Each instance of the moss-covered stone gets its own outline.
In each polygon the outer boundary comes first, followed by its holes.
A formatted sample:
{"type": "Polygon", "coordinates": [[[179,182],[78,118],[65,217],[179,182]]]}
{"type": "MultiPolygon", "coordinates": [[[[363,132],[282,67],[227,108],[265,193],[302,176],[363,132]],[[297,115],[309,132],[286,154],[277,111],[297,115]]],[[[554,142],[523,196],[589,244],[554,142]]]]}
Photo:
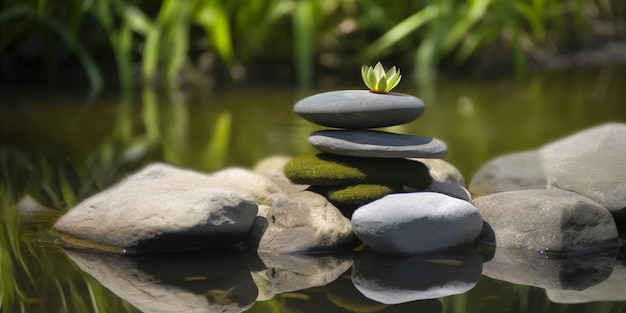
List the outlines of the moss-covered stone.
{"type": "Polygon", "coordinates": [[[328,190],[327,197],[330,201],[342,204],[355,205],[362,205],[381,198],[391,193],[396,192],[403,191],[402,186],[392,186],[373,184],[361,184],[339,188],[331,188],[328,190]]]}
{"type": "Polygon", "coordinates": [[[324,153],[313,155],[305,155],[294,158],[285,165],[285,176],[297,184],[319,185],[326,186],[343,186],[363,184],[404,185],[420,189],[426,188],[433,182],[428,169],[422,162],[405,159],[371,158],[342,156],[324,153]]]}

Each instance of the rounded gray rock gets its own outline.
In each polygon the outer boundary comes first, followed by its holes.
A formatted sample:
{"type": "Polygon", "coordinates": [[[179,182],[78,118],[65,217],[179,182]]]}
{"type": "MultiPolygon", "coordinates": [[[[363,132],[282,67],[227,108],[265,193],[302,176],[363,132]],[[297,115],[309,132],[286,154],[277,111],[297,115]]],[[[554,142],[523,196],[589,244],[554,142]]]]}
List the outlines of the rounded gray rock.
{"type": "Polygon", "coordinates": [[[609,210],[620,223],[624,223],[626,219],[626,124],[620,123],[608,123],[579,132],[544,146],[539,151],[544,163],[550,187],[573,191],[593,200],[609,210]]]}
{"type": "Polygon", "coordinates": [[[429,252],[445,250],[454,247],[474,242],[481,232],[483,221],[476,208],[468,202],[437,193],[429,192],[414,192],[416,193],[391,194],[362,206],[352,214],[352,225],[355,235],[375,251],[393,255],[412,255],[429,252]]]}
{"type": "Polygon", "coordinates": [[[419,99],[409,95],[398,93],[377,94],[364,90],[342,90],[322,93],[307,97],[297,102],[293,109],[296,114],[309,121],[320,125],[337,128],[360,129],[384,127],[404,124],[412,121],[421,116],[424,110],[424,103],[419,99]]]}
{"type": "Polygon", "coordinates": [[[323,130],[315,132],[309,136],[308,140],[311,145],[324,152],[342,155],[360,157],[397,158],[443,158],[447,153],[447,146],[443,141],[429,137],[415,136],[370,130],[323,130]]]}
{"type": "Polygon", "coordinates": [[[132,253],[175,252],[232,247],[238,244],[251,227],[258,211],[254,198],[243,189],[231,183],[222,181],[202,173],[178,168],[165,164],[155,163],[130,176],[116,185],[81,202],[56,221],[53,227],[55,234],[72,246],[116,252],[132,253]]]}
{"type": "Polygon", "coordinates": [[[551,251],[561,253],[578,254],[601,249],[619,247],[622,243],[618,236],[616,225],[609,211],[599,205],[595,202],[576,193],[557,189],[507,191],[480,197],[474,200],[475,204],[485,221],[485,230],[481,236],[484,241],[502,247],[519,248],[537,251],[551,251]]]}
{"type": "Polygon", "coordinates": [[[471,180],[469,187],[469,191],[476,196],[481,196],[499,192],[516,190],[547,189],[547,176],[545,172],[542,160],[537,150],[525,151],[507,154],[498,157],[489,161],[478,170],[471,180]]]}
{"type": "Polygon", "coordinates": [[[264,216],[257,216],[251,229],[246,236],[245,242],[248,247],[253,249],[260,253],[322,253],[352,248],[357,241],[352,232],[350,221],[333,205],[324,197],[316,193],[308,191],[302,191],[289,194],[279,193],[272,195],[272,205],[266,211],[264,216]]]}

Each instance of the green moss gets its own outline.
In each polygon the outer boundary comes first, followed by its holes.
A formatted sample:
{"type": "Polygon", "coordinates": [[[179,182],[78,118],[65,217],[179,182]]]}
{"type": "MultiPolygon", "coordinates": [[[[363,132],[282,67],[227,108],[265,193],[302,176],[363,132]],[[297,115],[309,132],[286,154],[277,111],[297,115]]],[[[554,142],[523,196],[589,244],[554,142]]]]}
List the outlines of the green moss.
{"type": "Polygon", "coordinates": [[[381,198],[391,193],[396,192],[403,191],[402,186],[392,186],[372,184],[361,184],[359,185],[348,186],[344,188],[331,188],[328,190],[327,197],[330,201],[342,204],[355,205],[362,205],[381,198]]]}
{"type": "Polygon", "coordinates": [[[433,182],[428,169],[423,163],[406,159],[349,157],[324,153],[313,155],[304,155],[295,158],[285,165],[285,176],[297,184],[303,184],[327,186],[343,186],[363,184],[404,185],[420,189],[425,188],[433,182]]]}

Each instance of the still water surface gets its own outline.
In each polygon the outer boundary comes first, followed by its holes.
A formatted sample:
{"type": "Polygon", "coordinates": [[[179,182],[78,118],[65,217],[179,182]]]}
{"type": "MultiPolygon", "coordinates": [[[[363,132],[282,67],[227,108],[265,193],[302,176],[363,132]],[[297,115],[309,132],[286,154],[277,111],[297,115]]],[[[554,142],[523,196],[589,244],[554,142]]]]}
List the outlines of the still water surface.
{"type": "MultiPolygon", "coordinates": [[[[183,167],[209,171],[232,165],[250,167],[265,157],[276,155],[297,155],[316,151],[307,142],[308,134],[321,128],[296,117],[290,109],[297,100],[313,93],[301,94],[290,90],[257,88],[210,93],[159,95],[147,90],[132,97],[107,96],[91,101],[69,93],[2,93],[0,108],[0,214],[0,308],[2,312],[136,312],[143,311],[192,312],[202,306],[213,311],[298,312],[626,312],[626,288],[626,257],[622,254],[568,260],[513,254],[529,274],[512,280],[508,275],[488,275],[493,252],[427,256],[398,260],[357,252],[329,256],[276,258],[223,253],[182,256],[129,258],[116,256],[96,256],[75,251],[64,252],[45,232],[57,216],[88,196],[102,190],[149,162],[163,161],[183,167]],[[424,300],[403,302],[419,293],[424,300]],[[260,291],[255,286],[262,282],[272,286],[260,291]],[[600,288],[601,284],[611,284],[612,293],[600,288]],[[461,294],[447,294],[441,290],[458,290],[461,294]],[[32,199],[53,210],[41,209],[32,199]],[[382,285],[396,291],[387,295],[382,285]],[[397,290],[414,290],[408,295],[397,290]],[[367,289],[373,281],[379,287],[367,289]]],[[[426,93],[406,87],[398,90],[423,98],[427,110],[417,121],[388,129],[400,133],[437,137],[447,143],[450,152],[445,158],[464,174],[467,184],[480,165],[504,153],[533,149],[578,130],[611,121],[626,122],[626,68],[606,67],[539,74],[526,83],[454,81],[442,82],[437,89],[426,93]]]]}

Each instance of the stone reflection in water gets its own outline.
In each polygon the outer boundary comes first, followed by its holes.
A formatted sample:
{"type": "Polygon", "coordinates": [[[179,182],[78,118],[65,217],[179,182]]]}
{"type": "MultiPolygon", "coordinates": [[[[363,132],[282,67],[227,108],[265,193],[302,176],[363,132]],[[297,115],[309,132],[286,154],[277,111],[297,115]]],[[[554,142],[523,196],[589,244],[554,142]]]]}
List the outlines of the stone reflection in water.
{"type": "Polygon", "coordinates": [[[626,290],[624,287],[624,283],[626,280],[626,255],[622,255],[620,254],[610,275],[607,279],[602,281],[597,284],[581,290],[547,290],[547,296],[551,301],[559,303],[583,303],[601,301],[626,301],[626,290]]]}
{"type": "Polygon", "coordinates": [[[373,312],[382,313],[405,312],[440,313],[444,311],[442,305],[437,299],[417,301],[393,305],[385,304],[365,297],[353,284],[351,278],[350,273],[346,272],[338,278],[323,288],[313,288],[295,293],[288,293],[277,295],[276,299],[279,301],[281,312],[351,312],[373,312]]]}
{"type": "Polygon", "coordinates": [[[259,289],[257,300],[262,301],[270,299],[277,294],[301,290],[313,287],[325,286],[335,280],[343,273],[350,268],[352,264],[352,260],[349,256],[335,255],[323,255],[315,256],[292,254],[259,254],[255,263],[251,256],[249,262],[252,272],[252,276],[259,289]]]}
{"type": "Polygon", "coordinates": [[[66,250],[67,255],[84,271],[95,278],[104,286],[142,311],[149,312],[242,312],[252,306],[257,296],[257,289],[244,260],[239,254],[168,256],[159,255],[135,257],[70,250],[66,250]]]}
{"type": "Polygon", "coordinates": [[[538,287],[550,290],[584,290],[605,281],[612,274],[618,252],[609,250],[603,254],[588,255],[575,257],[554,257],[543,255],[536,251],[520,249],[504,248],[497,248],[492,259],[484,264],[483,274],[492,278],[518,284],[538,287]]]}
{"type": "Polygon", "coordinates": [[[368,252],[366,252],[358,256],[353,267],[352,276],[353,284],[362,294],[371,299],[385,304],[396,304],[425,299],[433,299],[467,292],[476,285],[481,275],[483,261],[481,254],[469,253],[452,253],[430,254],[407,257],[394,257],[368,252]]]}
{"type": "Polygon", "coordinates": [[[431,299],[392,305],[381,303],[364,296],[355,286],[352,281],[351,275],[347,273],[329,285],[327,292],[327,298],[338,307],[343,308],[352,312],[378,312],[382,313],[399,312],[418,312],[431,313],[442,312],[443,308],[441,302],[437,299],[431,299]]]}

